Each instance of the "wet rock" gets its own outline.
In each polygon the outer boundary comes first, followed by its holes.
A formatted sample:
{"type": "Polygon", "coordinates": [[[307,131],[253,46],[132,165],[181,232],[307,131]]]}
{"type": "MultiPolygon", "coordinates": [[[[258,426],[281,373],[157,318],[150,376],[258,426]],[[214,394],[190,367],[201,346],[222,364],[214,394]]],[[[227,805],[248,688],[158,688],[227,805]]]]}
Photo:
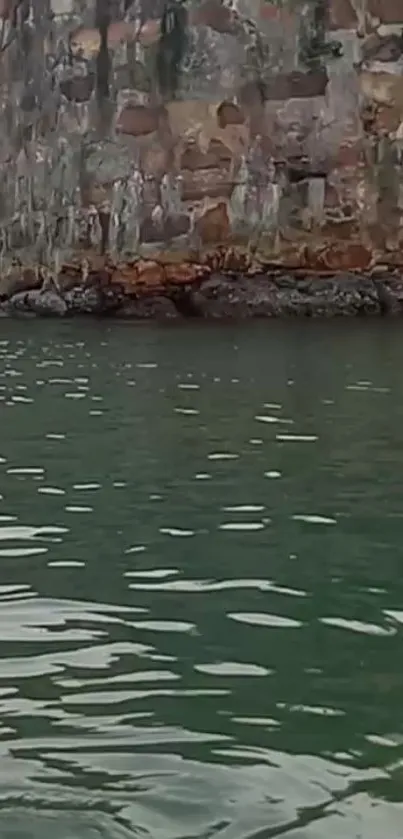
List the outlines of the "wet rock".
{"type": "Polygon", "coordinates": [[[48,290],[35,289],[24,292],[19,292],[13,295],[9,300],[7,306],[7,310],[11,313],[31,314],[43,317],[63,317],[67,312],[67,307],[66,303],[56,291],[48,290]]]}
{"type": "Polygon", "coordinates": [[[216,275],[201,284],[197,294],[197,300],[204,317],[245,319],[251,317],[273,317],[292,316],[315,317],[353,316],[381,314],[381,307],[377,288],[372,279],[347,274],[342,276],[328,278],[315,276],[300,277],[289,275],[275,276],[261,275],[253,278],[239,277],[231,279],[222,275],[216,275]]]}
{"type": "MultiPolygon", "coordinates": [[[[145,21],[139,32],[134,21],[121,21],[112,22],[108,28],[108,48],[113,51],[123,44],[132,42],[137,40],[144,45],[152,43],[158,40],[160,29],[160,22],[156,20],[145,21]]],[[[100,47],[100,34],[98,28],[90,28],[80,27],[71,34],[69,43],[71,54],[75,57],[86,59],[90,59],[97,55],[100,47]]]]}
{"type": "Polygon", "coordinates": [[[243,319],[251,317],[271,317],[275,315],[275,304],[274,289],[271,283],[264,277],[251,279],[243,277],[238,277],[234,279],[221,275],[213,275],[211,278],[201,284],[197,297],[198,307],[205,318],[228,318],[243,319]]]}
{"type": "Polygon", "coordinates": [[[382,314],[389,315],[399,315],[403,314],[403,278],[395,276],[397,277],[379,277],[374,280],[377,290],[382,314]]]}
{"type": "Polygon", "coordinates": [[[116,312],[122,306],[124,299],[124,293],[122,288],[118,284],[110,285],[90,285],[82,284],[76,286],[65,292],[64,297],[66,308],[69,314],[90,315],[102,316],[116,312]]]}
{"type": "Polygon", "coordinates": [[[180,317],[178,310],[173,301],[167,297],[158,295],[141,298],[133,299],[128,299],[118,312],[118,317],[123,319],[146,320],[174,320],[180,317]]]}

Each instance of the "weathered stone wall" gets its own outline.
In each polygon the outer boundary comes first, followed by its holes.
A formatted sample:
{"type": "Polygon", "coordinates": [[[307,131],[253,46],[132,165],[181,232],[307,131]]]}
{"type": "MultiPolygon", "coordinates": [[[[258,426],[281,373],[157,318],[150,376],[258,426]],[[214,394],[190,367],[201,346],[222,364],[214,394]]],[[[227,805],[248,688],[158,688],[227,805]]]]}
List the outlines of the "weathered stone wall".
{"type": "Polygon", "coordinates": [[[166,21],[166,0],[0,0],[0,185],[1,269],[3,278],[9,274],[12,260],[27,269],[46,266],[57,276],[62,265],[79,261],[84,274],[91,262],[110,264],[156,258],[152,282],[166,260],[185,260],[191,278],[201,263],[217,270],[279,265],[324,271],[367,269],[376,264],[401,265],[403,238],[403,0],[185,0],[186,24],[177,77],[171,79],[169,57],[161,51],[161,21],[166,21]]]}

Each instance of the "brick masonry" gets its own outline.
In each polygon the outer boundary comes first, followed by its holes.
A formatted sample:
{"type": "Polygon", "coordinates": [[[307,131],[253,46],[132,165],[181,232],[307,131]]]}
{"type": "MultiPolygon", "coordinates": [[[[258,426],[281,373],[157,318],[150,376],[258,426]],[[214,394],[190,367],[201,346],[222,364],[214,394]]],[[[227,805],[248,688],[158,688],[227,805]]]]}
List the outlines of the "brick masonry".
{"type": "Polygon", "coordinates": [[[27,267],[43,265],[58,273],[61,265],[83,259],[119,263],[176,255],[177,262],[221,265],[244,263],[246,252],[255,263],[332,270],[359,270],[378,263],[401,265],[403,240],[403,4],[397,0],[231,0],[187,0],[186,42],[174,93],[167,94],[156,81],[164,0],[158,2],[110,0],[106,46],[99,30],[100,0],[0,0],[1,31],[0,76],[0,152],[1,274],[7,273],[14,260],[27,267]]]}

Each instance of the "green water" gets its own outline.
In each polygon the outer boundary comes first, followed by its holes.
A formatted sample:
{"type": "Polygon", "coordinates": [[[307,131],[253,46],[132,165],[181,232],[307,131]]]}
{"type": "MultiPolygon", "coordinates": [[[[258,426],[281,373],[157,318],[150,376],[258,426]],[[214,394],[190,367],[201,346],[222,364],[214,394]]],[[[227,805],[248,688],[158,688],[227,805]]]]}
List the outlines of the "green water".
{"type": "Polygon", "coordinates": [[[399,839],[403,833],[403,343],[400,323],[279,323],[238,327],[137,327],[127,324],[3,322],[0,343],[0,839],[265,839],[280,836],[290,839],[399,839]]]}

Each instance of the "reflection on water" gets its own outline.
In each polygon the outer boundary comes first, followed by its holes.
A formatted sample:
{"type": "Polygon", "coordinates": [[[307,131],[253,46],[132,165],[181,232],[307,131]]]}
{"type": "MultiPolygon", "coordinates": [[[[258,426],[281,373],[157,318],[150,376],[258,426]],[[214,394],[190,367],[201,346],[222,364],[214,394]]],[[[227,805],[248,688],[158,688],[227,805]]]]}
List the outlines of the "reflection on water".
{"type": "Polygon", "coordinates": [[[400,657],[403,628],[402,535],[403,398],[399,324],[273,324],[240,328],[169,329],[86,323],[4,323],[0,349],[0,568],[0,834],[3,839],[127,839],[133,837],[185,839],[218,836],[222,839],[336,839],[348,837],[395,839],[402,834],[403,686],[400,657]]]}

